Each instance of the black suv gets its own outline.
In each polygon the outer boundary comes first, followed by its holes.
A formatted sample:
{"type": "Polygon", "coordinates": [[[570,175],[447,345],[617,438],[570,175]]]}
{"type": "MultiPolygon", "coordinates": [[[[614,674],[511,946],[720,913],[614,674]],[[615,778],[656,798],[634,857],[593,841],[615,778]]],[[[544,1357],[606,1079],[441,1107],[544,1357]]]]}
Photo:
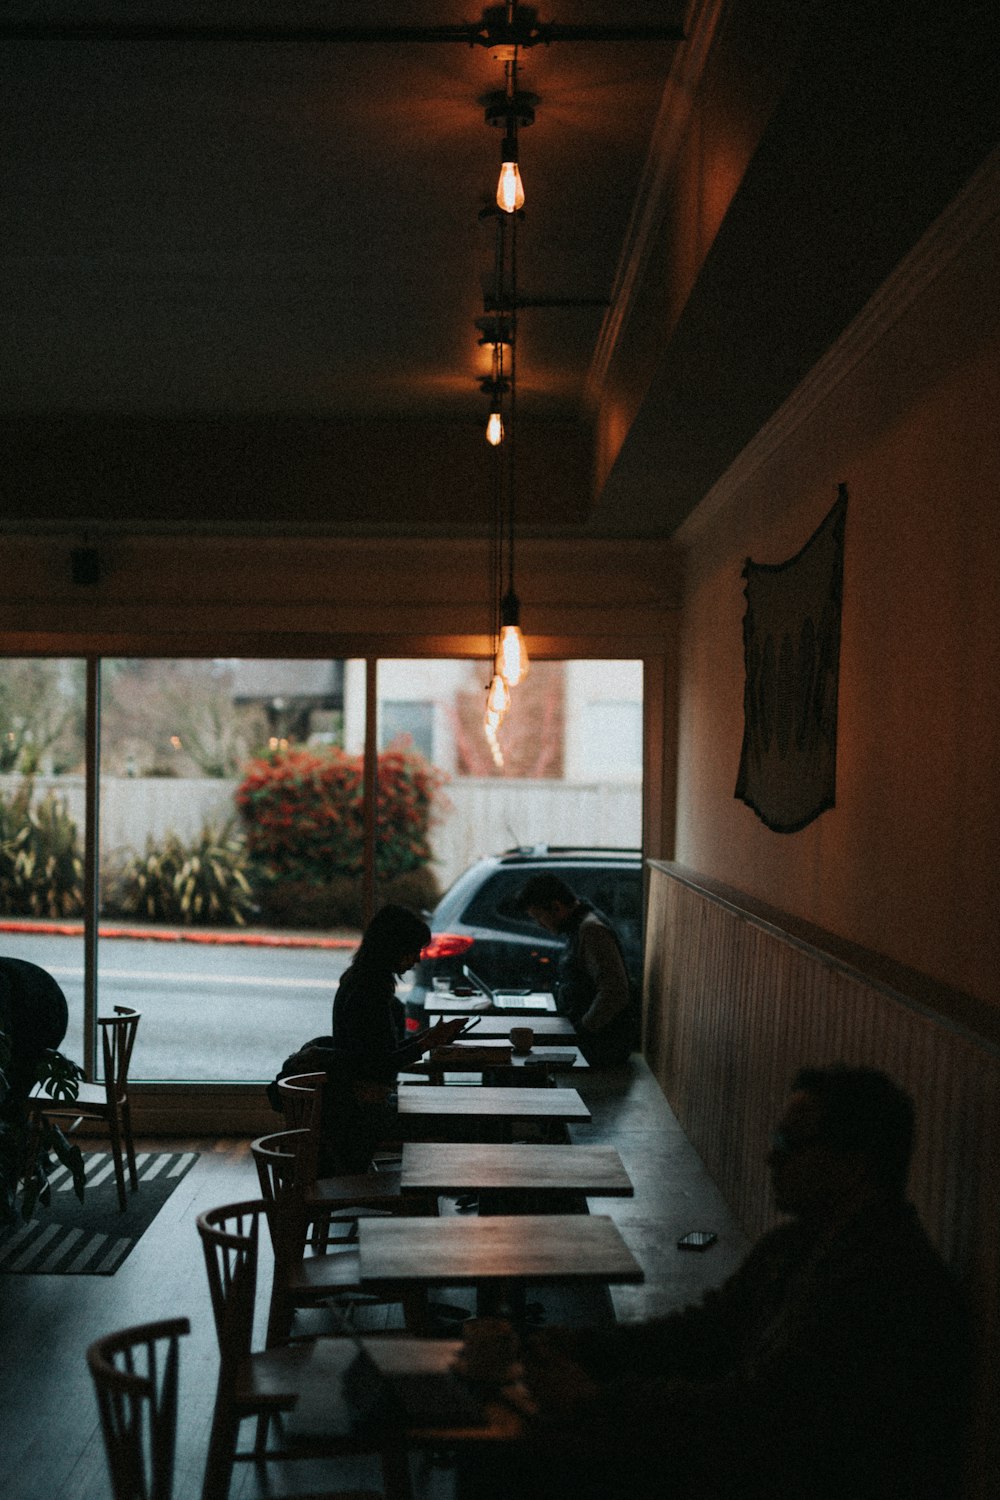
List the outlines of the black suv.
{"type": "Polygon", "coordinates": [[[414,969],[414,983],[405,1003],[408,1021],[422,1023],[426,996],[437,980],[462,984],[465,964],[491,988],[551,990],[563,941],[549,934],[514,909],[517,895],[530,876],[544,872],[559,876],[579,896],[588,900],[610,920],[621,942],[630,976],[638,989],[642,962],[642,862],[639,850],[566,848],[545,845],[519,848],[479,860],[453,883],[429,918],[433,936],[414,969]]]}

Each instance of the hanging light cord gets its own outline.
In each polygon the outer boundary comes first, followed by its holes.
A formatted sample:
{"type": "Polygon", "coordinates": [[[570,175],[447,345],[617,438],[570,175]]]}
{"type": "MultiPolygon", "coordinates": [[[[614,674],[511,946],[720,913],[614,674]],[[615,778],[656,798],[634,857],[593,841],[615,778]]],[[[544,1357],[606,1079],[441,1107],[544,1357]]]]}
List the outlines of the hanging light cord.
{"type": "Polygon", "coordinates": [[[511,214],[510,289],[510,365],[509,434],[507,516],[507,551],[508,591],[514,593],[514,538],[516,499],[517,389],[517,351],[518,313],[517,290],[518,281],[517,248],[517,213],[511,214]]]}
{"type": "MultiPolygon", "coordinates": [[[[499,645],[501,625],[501,602],[504,572],[504,441],[493,451],[493,508],[491,550],[491,586],[493,653],[494,658],[499,645]]],[[[496,380],[496,398],[502,412],[502,397],[504,373],[504,357],[500,323],[503,291],[506,225],[504,215],[497,217],[496,232],[494,301],[497,321],[494,327],[494,369],[496,380]]]]}

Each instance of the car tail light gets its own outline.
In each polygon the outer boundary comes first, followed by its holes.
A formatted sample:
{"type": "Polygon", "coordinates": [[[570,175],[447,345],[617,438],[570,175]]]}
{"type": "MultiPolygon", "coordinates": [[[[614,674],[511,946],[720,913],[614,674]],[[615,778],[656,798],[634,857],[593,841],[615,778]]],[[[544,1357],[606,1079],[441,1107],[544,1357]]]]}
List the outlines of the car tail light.
{"type": "Polygon", "coordinates": [[[436,959],[456,956],[464,953],[473,946],[474,940],[471,936],[448,933],[442,933],[432,936],[431,942],[422,949],[420,955],[420,959],[436,959]]]}

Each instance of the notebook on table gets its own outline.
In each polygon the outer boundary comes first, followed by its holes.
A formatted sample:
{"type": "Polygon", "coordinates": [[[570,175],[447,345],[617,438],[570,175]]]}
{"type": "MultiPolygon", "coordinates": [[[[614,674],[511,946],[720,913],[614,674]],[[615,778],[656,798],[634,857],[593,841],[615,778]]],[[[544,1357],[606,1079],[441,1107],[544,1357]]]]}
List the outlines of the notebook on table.
{"type": "Polygon", "coordinates": [[[298,1400],[284,1420],[289,1440],[306,1444],[363,1435],[375,1427],[445,1428],[487,1426],[490,1419],[476,1393],[451,1366],[462,1345],[459,1341],[381,1335],[367,1339],[345,1330],[343,1336],[318,1338],[309,1349],[309,1378],[302,1381],[298,1400]]]}
{"type": "Polygon", "coordinates": [[[461,1346],[457,1341],[423,1340],[382,1336],[364,1341],[355,1337],[356,1353],[343,1376],[342,1389],[361,1426],[387,1421],[418,1427],[479,1426],[488,1421],[482,1402],[467,1383],[450,1365],[461,1346]]]}
{"type": "Polygon", "coordinates": [[[520,1011],[537,1013],[542,1012],[555,1013],[556,1009],[555,999],[551,993],[527,990],[494,990],[473,972],[467,965],[463,965],[462,971],[465,978],[486,995],[495,1009],[501,1011],[513,1012],[520,1011]]]}

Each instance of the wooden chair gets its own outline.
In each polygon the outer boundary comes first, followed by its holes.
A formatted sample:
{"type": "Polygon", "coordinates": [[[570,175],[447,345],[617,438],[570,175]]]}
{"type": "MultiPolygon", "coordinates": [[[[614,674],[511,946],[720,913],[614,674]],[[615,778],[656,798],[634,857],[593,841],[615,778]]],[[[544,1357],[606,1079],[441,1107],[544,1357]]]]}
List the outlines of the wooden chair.
{"type": "Polygon", "coordinates": [[[318,1133],[320,1127],[322,1103],[322,1092],[327,1080],[324,1071],[304,1074],[291,1075],[278,1081],[278,1091],[281,1098],[288,1128],[293,1129],[306,1128],[318,1133]]]}
{"type": "MultiPolygon", "coordinates": [[[[81,1082],[76,1100],[53,1100],[39,1084],[29,1098],[29,1108],[34,1115],[59,1118],[103,1120],[107,1125],[114,1168],[120,1210],[124,1212],[127,1204],[122,1146],[124,1142],[132,1191],[137,1191],[138,1185],[128,1089],[129,1068],[141,1013],[125,1006],[114,1006],[114,1016],[100,1018],[103,1061],[103,1083],[81,1082]]],[[[37,1117],[29,1140],[28,1165],[33,1166],[38,1147],[38,1125],[37,1117]]]]}
{"type": "MultiPolygon", "coordinates": [[[[319,1161],[322,1125],[323,1093],[328,1081],[326,1073],[317,1072],[307,1074],[291,1075],[278,1082],[278,1090],[281,1097],[288,1128],[307,1128],[311,1134],[310,1149],[313,1157],[312,1176],[316,1176],[315,1163],[319,1161]]],[[[383,1163],[377,1169],[388,1177],[399,1172],[399,1155],[398,1147],[390,1155],[384,1150],[376,1151],[376,1157],[383,1163]]],[[[305,1171],[309,1171],[309,1158],[307,1154],[303,1159],[305,1171]]]]}
{"type": "MultiPolygon", "coordinates": [[[[300,1456],[281,1447],[269,1449],[266,1442],[271,1421],[294,1406],[311,1351],[308,1343],[290,1344],[254,1352],[252,1346],[258,1263],[259,1223],[268,1206],[261,1200],[218,1206],[199,1215],[196,1222],[203,1248],[220,1354],[218,1383],[201,1500],[227,1500],[234,1462],[243,1461],[263,1462],[300,1456]],[[239,1424],[250,1416],[258,1420],[253,1451],[238,1451],[239,1424]]],[[[369,1440],[358,1444],[345,1437],[340,1452],[380,1452],[387,1480],[386,1495],[394,1491],[388,1477],[400,1474],[398,1449],[381,1450],[369,1440]]],[[[352,1496],[323,1496],[323,1500],[379,1500],[369,1492],[352,1492],[352,1496]]],[[[319,1496],[300,1496],[296,1500],[321,1500],[319,1496]]]]}
{"type": "MultiPolygon", "coordinates": [[[[340,1187],[349,1186],[345,1197],[328,1197],[307,1188],[302,1178],[301,1154],[308,1151],[308,1131],[301,1130],[276,1133],[251,1143],[274,1252],[274,1266],[267,1338],[269,1348],[296,1335],[296,1314],[336,1297],[371,1305],[385,1300],[364,1291],[360,1281],[360,1263],[356,1242],[356,1219],[363,1211],[373,1212],[387,1197],[380,1178],[373,1174],[354,1179],[330,1179],[340,1187]],[[329,1241],[329,1220],[338,1209],[345,1211],[348,1231],[355,1231],[350,1239],[329,1241]],[[359,1202],[371,1182],[368,1202],[359,1202]],[[310,1233],[318,1225],[319,1233],[310,1233]]],[[[423,1298],[416,1294],[403,1305],[408,1326],[422,1330],[426,1321],[423,1298]]],[[[321,1317],[307,1322],[305,1336],[328,1331],[321,1317]]],[[[343,1316],[335,1314],[331,1327],[336,1331],[343,1316]]],[[[393,1200],[401,1213],[403,1201],[397,1192],[393,1200]]]]}
{"type": "Polygon", "coordinates": [[[86,1358],[94,1384],[114,1500],[172,1500],[177,1413],[179,1339],[190,1332],[190,1322],[184,1317],[127,1328],[97,1340],[87,1349],[86,1358]]]}
{"type": "Polygon", "coordinates": [[[291,1186],[300,1191],[312,1230],[308,1240],[314,1249],[325,1249],[331,1227],[343,1230],[343,1238],[356,1239],[358,1217],[410,1211],[409,1201],[402,1198],[400,1172],[343,1174],[317,1179],[312,1176],[315,1157],[310,1131],[301,1128],[278,1132],[256,1139],[251,1146],[263,1197],[270,1202],[291,1186]]]}

